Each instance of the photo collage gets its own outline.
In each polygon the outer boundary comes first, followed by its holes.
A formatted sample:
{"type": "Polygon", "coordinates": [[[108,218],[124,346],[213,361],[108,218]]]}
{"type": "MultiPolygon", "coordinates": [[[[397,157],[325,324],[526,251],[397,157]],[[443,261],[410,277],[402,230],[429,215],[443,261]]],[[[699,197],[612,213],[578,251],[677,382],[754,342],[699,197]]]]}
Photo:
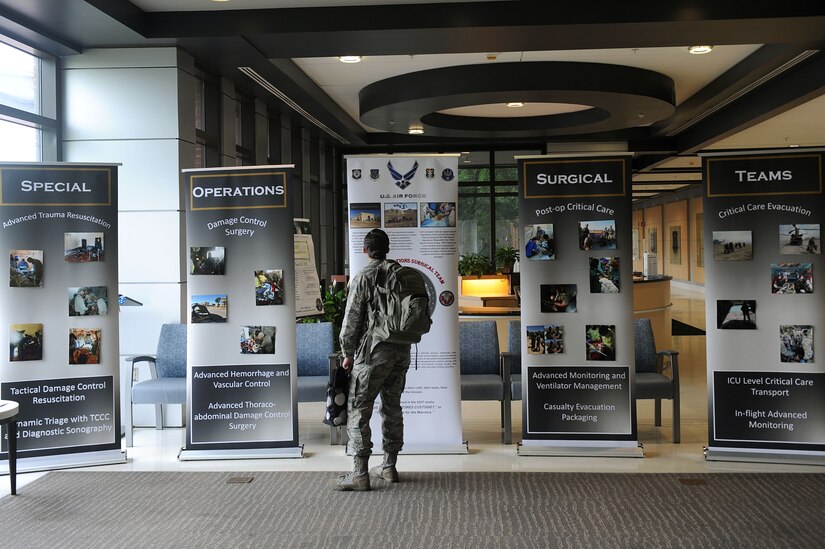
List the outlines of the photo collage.
{"type": "MultiPolygon", "coordinates": [[[[46,286],[44,250],[18,248],[10,250],[9,288],[42,288],[46,286]]],[[[22,324],[10,324],[9,329],[9,361],[14,362],[43,360],[44,326],[41,322],[22,324]]],[[[63,258],[66,263],[102,263],[105,259],[104,232],[68,232],[63,234],[63,258]]],[[[99,316],[108,316],[109,302],[108,287],[90,284],[85,286],[68,287],[66,291],[68,317],[99,316]]],[[[70,327],[68,335],[68,365],[100,364],[102,332],[99,328],[70,327]]]]}
{"type": "MultiPolygon", "coordinates": [[[[589,273],[589,294],[617,294],[621,292],[620,257],[614,255],[586,257],[589,273]]],[[[551,261],[557,259],[556,241],[559,229],[551,222],[523,226],[524,256],[531,261],[551,261]]],[[[579,250],[593,252],[618,249],[615,219],[578,221],[576,227],[579,250]]],[[[616,361],[616,325],[588,324],[583,335],[587,361],[616,361]]],[[[539,289],[540,309],[541,313],[578,313],[578,284],[541,284],[539,289]]],[[[527,326],[526,331],[528,354],[559,354],[565,352],[565,326],[554,324],[527,326]]]]}
{"type": "Polygon", "coordinates": [[[386,203],[374,202],[369,203],[351,203],[349,209],[349,223],[352,228],[361,229],[386,228],[455,228],[457,224],[457,211],[455,202],[384,202],[386,203]]]}
{"type": "MultiPolygon", "coordinates": [[[[814,290],[813,263],[788,261],[769,264],[771,294],[812,294],[814,290]]],[[[821,253],[821,224],[779,224],[778,229],[778,254],[783,256],[794,255],[817,255],[821,253]]],[[[780,363],[812,363],[814,359],[814,327],[809,325],[779,325],[780,348],[779,359],[780,363]]],[[[751,231],[744,230],[712,231],[713,257],[715,261],[753,261],[753,239],[751,231]]],[[[757,304],[755,300],[717,300],[717,329],[757,330],[757,304]]]]}
{"type": "MultiPolygon", "coordinates": [[[[284,270],[274,269],[254,269],[250,274],[248,295],[243,297],[244,300],[252,298],[254,291],[254,302],[256,306],[284,305],[285,299],[284,270]]],[[[192,324],[228,323],[229,295],[226,293],[190,294],[190,320],[192,324]]],[[[226,274],[226,248],[221,246],[198,246],[189,248],[189,274],[200,276],[221,276],[226,274]]],[[[240,354],[274,354],[275,346],[276,328],[272,326],[253,325],[255,326],[241,326],[241,332],[239,350],[240,354]]],[[[369,216],[365,213],[364,219],[369,216]]]]}

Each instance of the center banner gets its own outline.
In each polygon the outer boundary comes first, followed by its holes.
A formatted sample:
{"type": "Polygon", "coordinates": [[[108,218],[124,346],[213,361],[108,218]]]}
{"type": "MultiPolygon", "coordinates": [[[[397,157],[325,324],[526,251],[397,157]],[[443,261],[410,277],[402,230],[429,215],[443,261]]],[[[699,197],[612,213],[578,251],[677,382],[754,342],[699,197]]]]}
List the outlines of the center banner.
{"type": "MultiPolygon", "coordinates": [[[[352,276],[368,264],[369,260],[363,249],[364,236],[372,229],[381,228],[389,235],[390,243],[389,258],[419,271],[424,277],[429,293],[433,324],[431,330],[411,352],[411,365],[402,399],[405,436],[404,453],[468,453],[462,439],[458,353],[457,263],[458,259],[457,221],[458,173],[457,155],[393,155],[347,157],[347,177],[349,209],[349,265],[352,276]]],[[[372,424],[374,452],[382,451],[377,402],[372,424]]]]}
{"type": "Polygon", "coordinates": [[[296,376],[294,245],[290,237],[293,232],[292,204],[289,200],[288,186],[292,165],[184,170],[184,190],[187,200],[188,307],[190,311],[187,345],[187,418],[185,446],[179,456],[181,460],[274,457],[301,457],[298,441],[296,376]]]}
{"type": "Polygon", "coordinates": [[[636,415],[634,397],[634,341],[632,304],[631,215],[631,155],[594,156],[583,155],[518,158],[520,208],[519,225],[523,258],[521,262],[521,345],[524,382],[523,415],[523,440],[519,448],[519,455],[595,455],[625,457],[642,457],[636,438],[636,415]]]}

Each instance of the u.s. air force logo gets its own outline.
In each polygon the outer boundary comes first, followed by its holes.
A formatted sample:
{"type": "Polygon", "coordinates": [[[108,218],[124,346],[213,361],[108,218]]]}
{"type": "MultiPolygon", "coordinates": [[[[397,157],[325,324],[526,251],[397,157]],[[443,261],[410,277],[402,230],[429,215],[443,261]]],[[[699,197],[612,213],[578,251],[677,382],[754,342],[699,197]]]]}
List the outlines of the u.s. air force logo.
{"type": "Polygon", "coordinates": [[[428,179],[433,179],[435,176],[435,169],[433,168],[426,168],[425,173],[425,177],[428,179]]]}
{"type": "Polygon", "coordinates": [[[352,179],[355,180],[360,180],[362,176],[362,170],[360,169],[353,169],[352,172],[352,179]]]}
{"type": "Polygon", "coordinates": [[[370,178],[373,180],[378,180],[380,176],[380,174],[379,169],[370,169],[370,178]]]}
{"type": "Polygon", "coordinates": [[[392,165],[390,160],[387,165],[388,169],[396,184],[402,190],[407,188],[411,184],[411,180],[414,176],[419,166],[418,162],[416,161],[410,170],[403,174],[397,171],[392,165]]]}

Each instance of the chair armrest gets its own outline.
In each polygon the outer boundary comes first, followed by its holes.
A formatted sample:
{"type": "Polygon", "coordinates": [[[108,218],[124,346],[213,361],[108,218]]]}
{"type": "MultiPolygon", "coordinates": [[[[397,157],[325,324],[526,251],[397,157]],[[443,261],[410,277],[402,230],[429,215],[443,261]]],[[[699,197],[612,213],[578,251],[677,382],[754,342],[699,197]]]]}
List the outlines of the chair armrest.
{"type": "Polygon", "coordinates": [[[149,371],[151,379],[157,379],[156,357],[151,355],[139,355],[141,356],[128,357],[126,360],[131,363],[130,387],[134,385],[134,369],[136,364],[142,362],[149,362],[149,371]]]}
{"type": "Polygon", "coordinates": [[[663,373],[665,369],[670,368],[671,370],[671,379],[678,380],[678,358],[679,352],[675,350],[664,350],[657,352],[657,373],[663,373]],[[664,359],[665,357],[669,358],[668,365],[664,366],[664,359]]]}
{"type": "Polygon", "coordinates": [[[509,388],[510,383],[511,369],[512,353],[504,351],[500,353],[500,373],[502,377],[505,388],[509,388]]]}

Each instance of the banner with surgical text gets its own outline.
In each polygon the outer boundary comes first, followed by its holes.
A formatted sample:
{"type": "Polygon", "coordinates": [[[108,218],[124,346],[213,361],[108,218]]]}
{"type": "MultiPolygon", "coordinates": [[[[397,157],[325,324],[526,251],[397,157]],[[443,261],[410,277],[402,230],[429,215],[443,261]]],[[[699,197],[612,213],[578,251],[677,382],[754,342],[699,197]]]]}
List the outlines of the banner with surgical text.
{"type": "MultiPolygon", "coordinates": [[[[0,283],[0,326],[9,351],[0,362],[0,398],[19,402],[17,439],[22,471],[125,461],[120,432],[117,191],[117,166],[100,164],[47,163],[5,164],[0,164],[0,244],[9,257],[7,281],[0,283]]],[[[4,431],[0,452],[7,459],[8,441],[4,431]]]]}
{"type": "Polygon", "coordinates": [[[189,317],[187,335],[187,417],[185,446],[180,455],[181,460],[256,457],[299,457],[297,409],[294,258],[292,205],[289,190],[292,165],[184,170],[183,181],[186,198],[187,254],[189,265],[187,280],[189,317]]]}
{"type": "Polygon", "coordinates": [[[633,289],[631,243],[631,154],[607,155],[560,155],[519,158],[519,218],[521,289],[521,340],[523,408],[523,440],[518,453],[550,455],[575,453],[634,457],[641,456],[636,439],[636,414],[634,391],[633,289]]]}
{"type": "MultiPolygon", "coordinates": [[[[387,156],[347,156],[347,175],[350,275],[353,276],[370,262],[363,250],[364,237],[372,229],[381,228],[389,235],[390,243],[389,258],[419,271],[425,279],[430,297],[433,324],[431,330],[411,352],[411,363],[402,400],[404,413],[405,453],[467,453],[462,440],[458,352],[457,262],[458,258],[457,220],[458,172],[457,155],[391,155],[387,156]]],[[[377,403],[372,424],[375,451],[381,447],[381,436],[377,403]]]]}
{"type": "Polygon", "coordinates": [[[825,291],[815,285],[825,266],[822,253],[821,230],[825,215],[823,188],[823,164],[825,153],[821,149],[790,152],[756,151],[721,154],[703,154],[705,275],[706,283],[707,362],[709,443],[706,455],[708,460],[825,461],[825,360],[818,356],[815,342],[825,328],[825,291]]]}

